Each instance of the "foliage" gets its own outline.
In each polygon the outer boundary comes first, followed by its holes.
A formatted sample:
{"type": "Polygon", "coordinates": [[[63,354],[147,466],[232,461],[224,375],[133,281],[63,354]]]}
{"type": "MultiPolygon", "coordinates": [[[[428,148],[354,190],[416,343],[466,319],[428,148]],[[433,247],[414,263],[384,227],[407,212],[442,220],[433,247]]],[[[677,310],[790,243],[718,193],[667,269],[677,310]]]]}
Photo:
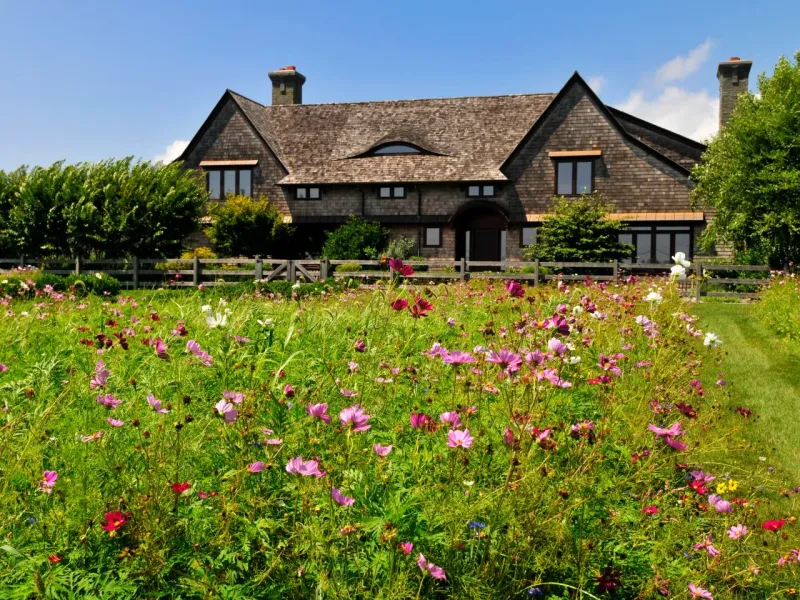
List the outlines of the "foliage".
{"type": "Polygon", "coordinates": [[[279,210],[263,196],[257,200],[244,196],[229,196],[224,203],[211,205],[210,214],[213,220],[211,225],[206,231],[219,253],[224,256],[270,256],[280,253],[281,248],[294,232],[293,226],[283,221],[283,217],[279,210]]]}
{"type": "Polygon", "coordinates": [[[409,258],[416,248],[416,244],[413,239],[403,236],[402,236],[390,240],[385,252],[386,257],[402,259],[404,260],[409,258]]]}
{"type": "Polygon", "coordinates": [[[698,184],[693,192],[693,202],[714,209],[714,217],[701,240],[703,247],[708,250],[720,243],[730,243],[737,254],[746,255],[738,259],[780,268],[800,261],[800,149],[797,142],[800,137],[800,51],[793,62],[783,57],[779,60],[771,77],[761,74],[758,80],[759,96],[749,93],[740,95],[729,122],[709,144],[702,161],[692,172],[698,184]]]}
{"type": "Polygon", "coordinates": [[[201,246],[202,247],[196,247],[189,250],[185,251],[181,254],[180,258],[185,259],[192,259],[196,257],[202,259],[210,259],[217,258],[217,254],[210,248],[201,246]]]}
{"type": "Polygon", "coordinates": [[[346,282],[331,279],[325,282],[292,283],[288,281],[278,280],[268,282],[264,281],[248,281],[242,282],[231,288],[221,290],[224,295],[234,298],[246,294],[254,294],[258,297],[304,298],[312,295],[332,292],[345,289],[346,282]]]}
{"type": "MultiPolygon", "coordinates": [[[[413,265],[414,272],[424,272],[428,270],[428,265],[413,265]]],[[[409,261],[426,261],[426,258],[421,256],[410,256],[406,259],[409,261]]]]}
{"type": "Polygon", "coordinates": [[[343,272],[361,272],[363,269],[362,265],[355,263],[343,263],[336,266],[336,271],[343,272]]]}
{"type": "Polygon", "coordinates": [[[47,292],[42,290],[52,289],[52,291],[68,293],[77,297],[84,297],[89,294],[109,296],[117,296],[121,287],[119,280],[106,274],[88,274],[64,276],[27,269],[25,270],[17,270],[0,276],[0,295],[13,298],[30,298],[47,292]]]}
{"type": "Polygon", "coordinates": [[[365,286],[282,300],[261,291],[223,301],[215,290],[136,292],[117,301],[93,297],[78,301],[42,290],[34,300],[12,300],[0,329],[0,387],[3,391],[0,434],[0,598],[454,598],[463,599],[539,597],[536,587],[551,597],[600,596],[599,586],[619,598],[649,598],[668,588],[672,597],[686,597],[689,582],[733,598],[777,597],[798,580],[798,564],[775,565],[800,545],[797,526],[790,521],[797,497],[780,472],[770,473],[746,440],[752,421],[721,407],[727,389],[713,385],[722,351],[704,347],[673,282],[631,279],[624,281],[529,288],[481,283],[430,286],[365,286]],[[737,542],[725,533],[738,522],[752,532],[737,542]],[[701,469],[717,476],[704,490],[696,486],[701,469]],[[786,518],[781,532],[764,531],[762,522],[786,518]],[[711,493],[730,503],[730,512],[717,512],[711,493]],[[712,560],[703,544],[711,535],[720,555],[712,560]],[[387,456],[379,456],[374,445],[393,446],[387,456]],[[301,457],[308,476],[292,473],[301,457]],[[350,407],[357,403],[371,416],[366,420],[350,407]],[[436,570],[418,557],[444,568],[446,579],[436,570]],[[675,438],[657,433],[668,426],[675,438]]]}
{"type": "Polygon", "coordinates": [[[334,231],[327,233],[327,237],[322,249],[323,257],[333,260],[354,260],[375,259],[379,258],[386,248],[389,240],[389,231],[381,226],[378,222],[368,221],[362,218],[351,215],[349,220],[334,231]]]}
{"type": "Polygon", "coordinates": [[[758,306],[758,312],[766,327],[780,337],[800,342],[800,281],[795,274],[782,273],[776,275],[769,286],[762,292],[758,306]]]}
{"type": "Polygon", "coordinates": [[[174,256],[179,252],[186,237],[196,230],[201,210],[208,196],[203,183],[194,171],[182,171],[179,164],[155,165],[127,159],[70,165],[58,161],[49,167],[21,168],[11,173],[0,172],[0,249],[5,254],[33,257],[58,257],[73,256],[113,258],[127,256],[174,256]]]}
{"type": "Polygon", "coordinates": [[[634,250],[633,245],[619,243],[619,234],[625,231],[626,226],[620,221],[608,219],[609,207],[598,193],[574,198],[557,198],[554,202],[553,209],[538,228],[537,243],[526,248],[524,255],[527,260],[590,262],[606,262],[630,257],[634,250]]]}

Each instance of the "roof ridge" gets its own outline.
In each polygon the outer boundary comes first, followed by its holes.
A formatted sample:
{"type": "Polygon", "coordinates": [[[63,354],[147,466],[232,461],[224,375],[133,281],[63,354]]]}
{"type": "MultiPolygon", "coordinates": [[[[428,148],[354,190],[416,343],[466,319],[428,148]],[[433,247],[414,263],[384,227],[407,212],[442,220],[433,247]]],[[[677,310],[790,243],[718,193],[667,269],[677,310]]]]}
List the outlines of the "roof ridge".
{"type": "Polygon", "coordinates": [[[428,102],[433,101],[460,100],[475,99],[504,98],[517,98],[547,96],[556,96],[556,92],[525,93],[521,94],[478,95],[464,96],[456,96],[425,98],[397,99],[375,100],[340,102],[327,102],[296,104],[276,105],[265,105],[260,103],[234,91],[229,89],[229,92],[259,105],[265,108],[294,108],[314,106],[334,106],[353,105],[374,104],[428,102]]]}

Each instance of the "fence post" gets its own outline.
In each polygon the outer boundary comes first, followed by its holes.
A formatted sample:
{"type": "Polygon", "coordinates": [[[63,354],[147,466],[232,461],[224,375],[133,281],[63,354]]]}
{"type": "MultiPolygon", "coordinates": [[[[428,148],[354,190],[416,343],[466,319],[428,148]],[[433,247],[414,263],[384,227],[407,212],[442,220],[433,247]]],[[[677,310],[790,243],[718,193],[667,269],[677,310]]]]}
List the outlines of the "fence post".
{"type": "Polygon", "coordinates": [[[329,266],[329,262],[327,258],[323,258],[320,262],[320,269],[319,282],[325,282],[328,277],[329,266]]]}
{"type": "Polygon", "coordinates": [[[460,280],[465,282],[466,278],[466,259],[467,258],[463,257],[460,260],[460,280]]]}
{"type": "Polygon", "coordinates": [[[696,301],[699,303],[701,299],[701,288],[703,279],[702,274],[702,265],[699,261],[696,264],[696,287],[695,291],[696,295],[696,301]]]}
{"type": "Polygon", "coordinates": [[[539,284],[540,265],[540,261],[537,257],[537,259],[535,259],[534,274],[534,286],[538,286],[539,284]]]}
{"type": "Polygon", "coordinates": [[[255,259],[255,280],[259,280],[263,279],[263,261],[258,254],[255,259]]]}
{"type": "Polygon", "coordinates": [[[193,262],[193,284],[196,288],[200,284],[201,268],[200,264],[200,260],[198,256],[195,256],[193,262]]]}
{"type": "Polygon", "coordinates": [[[619,261],[617,260],[616,259],[613,263],[613,280],[615,281],[619,280],[618,279],[619,261]]]}
{"type": "Polygon", "coordinates": [[[297,279],[296,275],[295,260],[288,260],[287,263],[288,275],[288,280],[292,283],[296,283],[297,279]]]}
{"type": "Polygon", "coordinates": [[[25,259],[24,255],[22,256],[21,256],[19,260],[20,264],[20,267],[24,268],[25,266],[25,259]]]}
{"type": "Polygon", "coordinates": [[[75,258],[75,263],[74,272],[77,276],[81,274],[81,259],[79,256],[75,258]]]}
{"type": "Polygon", "coordinates": [[[132,266],[133,270],[132,277],[132,286],[134,290],[139,289],[139,272],[140,268],[139,263],[139,258],[135,255],[132,260],[132,266]]]}

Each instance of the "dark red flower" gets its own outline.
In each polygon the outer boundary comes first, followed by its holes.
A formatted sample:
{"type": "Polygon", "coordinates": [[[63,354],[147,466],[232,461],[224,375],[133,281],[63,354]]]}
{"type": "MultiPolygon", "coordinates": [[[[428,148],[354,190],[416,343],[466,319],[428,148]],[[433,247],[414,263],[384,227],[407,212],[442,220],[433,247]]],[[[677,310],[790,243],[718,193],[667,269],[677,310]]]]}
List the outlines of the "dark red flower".
{"type": "Polygon", "coordinates": [[[683,414],[689,418],[697,418],[697,411],[690,405],[681,402],[675,405],[675,407],[678,410],[683,414]]]}
{"type": "Polygon", "coordinates": [[[621,585],[620,574],[619,572],[615,571],[610,567],[606,567],[597,578],[597,592],[599,593],[612,594],[616,592],[618,587],[621,585]]]}
{"type": "Polygon", "coordinates": [[[111,532],[116,531],[126,524],[130,516],[130,513],[123,513],[120,511],[110,511],[105,514],[104,518],[104,522],[101,527],[106,531],[111,532]]]}
{"type": "Polygon", "coordinates": [[[391,304],[391,308],[396,311],[400,311],[405,309],[408,305],[408,300],[398,298],[393,302],[391,304]]]}
{"type": "Polygon", "coordinates": [[[49,555],[48,558],[49,562],[53,564],[57,564],[61,562],[63,558],[57,555],[49,555]]]}
{"type": "Polygon", "coordinates": [[[173,492],[177,494],[181,494],[188,490],[191,487],[189,482],[185,482],[181,483],[176,482],[170,485],[173,492]]]}

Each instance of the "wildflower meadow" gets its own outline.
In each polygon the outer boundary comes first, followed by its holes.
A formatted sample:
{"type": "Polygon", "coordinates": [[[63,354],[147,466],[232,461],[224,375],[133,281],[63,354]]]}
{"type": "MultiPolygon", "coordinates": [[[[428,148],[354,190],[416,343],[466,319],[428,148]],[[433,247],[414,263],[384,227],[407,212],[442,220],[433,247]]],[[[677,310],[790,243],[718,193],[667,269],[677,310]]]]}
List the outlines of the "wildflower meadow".
{"type": "Polygon", "coordinates": [[[0,598],[774,598],[791,596],[800,581],[800,542],[796,522],[798,492],[773,479],[745,438],[752,415],[724,407],[728,382],[713,367],[726,343],[696,318],[672,279],[631,279],[607,284],[589,280],[528,288],[513,281],[418,285],[404,283],[409,266],[395,263],[395,281],[357,288],[329,287],[306,297],[204,290],[136,292],[130,295],[77,297],[45,287],[23,297],[5,295],[0,336],[0,598]]]}

